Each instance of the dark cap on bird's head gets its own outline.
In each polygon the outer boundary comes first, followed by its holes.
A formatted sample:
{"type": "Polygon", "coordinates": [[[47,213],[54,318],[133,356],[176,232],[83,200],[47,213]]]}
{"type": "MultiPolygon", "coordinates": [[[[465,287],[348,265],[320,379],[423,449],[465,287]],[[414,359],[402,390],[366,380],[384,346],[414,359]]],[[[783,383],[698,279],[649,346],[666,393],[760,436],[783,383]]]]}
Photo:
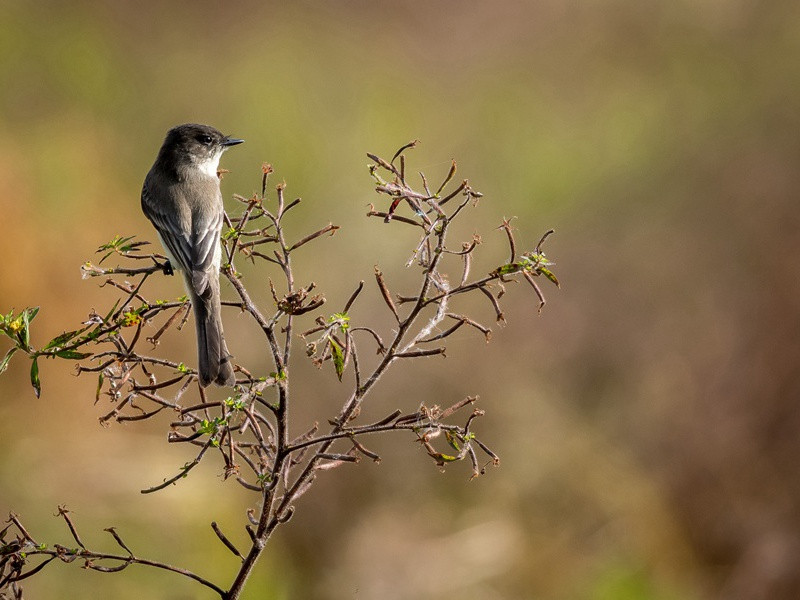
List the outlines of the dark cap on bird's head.
{"type": "Polygon", "coordinates": [[[190,123],[176,126],[169,130],[159,153],[158,160],[164,166],[168,165],[174,168],[191,164],[209,173],[213,170],[215,175],[219,159],[224,151],[229,147],[242,143],[244,140],[230,137],[223,134],[215,128],[207,125],[190,123]]]}

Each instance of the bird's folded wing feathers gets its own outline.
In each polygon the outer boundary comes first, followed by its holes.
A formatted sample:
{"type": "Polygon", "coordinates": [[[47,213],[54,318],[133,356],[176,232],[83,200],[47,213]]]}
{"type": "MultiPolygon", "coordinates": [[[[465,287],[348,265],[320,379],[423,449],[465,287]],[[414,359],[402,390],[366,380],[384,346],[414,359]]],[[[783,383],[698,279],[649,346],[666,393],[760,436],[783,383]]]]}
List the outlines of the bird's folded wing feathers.
{"type": "Polygon", "coordinates": [[[201,295],[205,293],[208,286],[210,277],[217,278],[219,265],[215,260],[219,252],[219,238],[223,219],[222,211],[215,211],[213,215],[204,215],[196,219],[193,224],[192,267],[192,285],[196,292],[201,295]]]}
{"type": "Polygon", "coordinates": [[[203,295],[208,286],[210,276],[217,276],[215,266],[215,258],[218,251],[219,235],[222,226],[223,214],[222,209],[208,212],[204,211],[191,215],[178,215],[176,203],[154,201],[146,180],[142,190],[142,202],[147,216],[156,228],[166,248],[180,264],[174,265],[185,271],[190,278],[192,287],[197,295],[203,295]],[[191,231],[187,231],[190,222],[191,231]]]}
{"type": "Polygon", "coordinates": [[[188,235],[181,226],[179,217],[173,209],[174,204],[170,202],[159,202],[154,199],[149,189],[147,180],[142,188],[142,203],[145,214],[153,224],[158,232],[162,242],[168,251],[179,264],[174,266],[188,272],[192,271],[192,254],[191,241],[188,235]]]}
{"type": "Polygon", "coordinates": [[[215,211],[214,215],[204,215],[204,217],[196,219],[193,225],[192,265],[194,270],[209,271],[213,269],[223,218],[222,211],[215,211]]]}

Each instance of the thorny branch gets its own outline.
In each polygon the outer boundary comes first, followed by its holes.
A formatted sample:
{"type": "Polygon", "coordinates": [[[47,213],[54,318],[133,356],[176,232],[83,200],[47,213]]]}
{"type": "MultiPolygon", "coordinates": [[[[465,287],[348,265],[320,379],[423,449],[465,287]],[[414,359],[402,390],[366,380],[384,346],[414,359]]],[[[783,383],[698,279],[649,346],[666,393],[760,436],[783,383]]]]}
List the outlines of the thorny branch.
{"type": "Polygon", "coordinates": [[[20,581],[37,573],[56,558],[67,563],[81,558],[86,568],[113,573],[136,563],[169,570],[193,579],[227,599],[237,599],[273,531],[292,517],[296,500],[310,488],[317,473],[365,457],[378,463],[381,457],[367,446],[368,437],[392,431],[412,436],[439,467],[468,459],[474,479],[500,459],[472,430],[473,421],[484,413],[474,408],[459,425],[452,420],[478,398],[468,397],[445,409],[423,405],[395,411],[375,423],[359,424],[361,408],[383,375],[395,361],[445,356],[445,347],[440,344],[465,325],[490,339],[492,329],[450,307],[457,297],[474,292],[488,299],[499,323],[506,322],[500,303],[506,281],[521,279],[530,283],[542,309],[545,299],[536,281],[540,275],[559,285],[541,248],[550,230],[531,251],[520,253],[509,219],[500,224],[509,245],[509,261],[476,278],[471,278],[473,258],[481,243],[479,235],[451,246],[448,237],[452,223],[483,196],[465,180],[446,191],[458,171],[455,160],[434,193],[425,175],[420,173],[422,192],[410,186],[405,154],[417,144],[416,140],[400,148],[389,161],[368,153],[375,189],[389,204],[384,212],[371,207],[367,216],[380,218],[387,226],[416,227],[421,234],[407,264],[420,270],[417,292],[393,295],[388,278],[375,266],[376,297],[388,307],[394,327],[391,339],[385,342],[372,324],[360,322],[351,311],[367,286],[361,281],[338,313],[318,314],[326,300],[313,282],[300,288],[293,265],[292,255],[340,228],[331,223],[296,239],[284,228],[284,216],[302,200],[285,201],[286,184],[276,185],[273,199],[267,193],[271,165],[262,167],[261,192],[249,198],[234,196],[241,208],[225,218],[222,272],[238,298],[222,304],[248,315],[264,336],[265,349],[274,369],[268,374],[255,373],[241,364],[235,364],[236,384],[225,400],[211,400],[197,383],[197,371],[181,362],[152,355],[164,336],[182,328],[190,313],[187,297],[167,301],[150,299],[145,283],[153,274],[172,272],[164,256],[143,252],[147,242],[118,237],[98,249],[103,255],[96,265],[87,261],[82,273],[119,292],[118,300],[102,315],[93,311],[79,328],[59,335],[38,351],[30,344],[30,324],[39,309],[0,315],[0,330],[16,343],[0,364],[1,373],[18,350],[32,358],[31,383],[39,394],[38,358],[75,359],[77,374],[97,374],[95,402],[108,402],[111,410],[99,419],[102,424],[168,417],[168,442],[195,447],[194,459],[141,492],[150,493],[178,483],[201,461],[219,455],[225,476],[256,495],[257,508],[247,510],[251,546],[241,553],[215,523],[211,525],[217,537],[242,564],[227,590],[186,570],[134,556],[113,528],[107,530],[126,554],[94,552],[85,546],[65,509],[58,510],[78,547],[37,545],[14,514],[4,530],[0,550],[0,592],[21,598],[20,581]],[[350,386],[337,413],[328,417],[327,432],[311,423],[297,439],[289,438],[292,347],[299,337],[305,340],[306,354],[320,369],[330,363],[338,380],[350,386]],[[244,285],[247,278],[237,267],[237,260],[275,265],[281,277],[267,280],[274,304],[269,307],[258,306],[244,285]],[[294,332],[295,319],[313,319],[298,337],[294,332]],[[453,260],[459,272],[452,285],[444,269],[453,260]],[[123,261],[122,266],[101,267],[112,255],[123,261]],[[375,349],[375,360],[364,360],[364,347],[375,349]],[[403,204],[411,209],[397,214],[403,204]]]}
{"type": "Polygon", "coordinates": [[[51,547],[44,543],[37,543],[26,530],[18,515],[10,513],[6,527],[0,531],[0,598],[10,591],[10,598],[22,598],[22,589],[18,583],[36,574],[56,558],[67,564],[78,560],[83,562],[83,568],[105,573],[113,573],[121,571],[134,564],[142,565],[170,571],[193,580],[224,597],[225,591],[210,581],[188,570],[162,562],[136,557],[113,527],[105,529],[126,554],[116,554],[91,550],[86,547],[79,536],[67,509],[59,506],[58,514],[65,522],[72,538],[77,546],[64,546],[56,543],[51,547]]]}

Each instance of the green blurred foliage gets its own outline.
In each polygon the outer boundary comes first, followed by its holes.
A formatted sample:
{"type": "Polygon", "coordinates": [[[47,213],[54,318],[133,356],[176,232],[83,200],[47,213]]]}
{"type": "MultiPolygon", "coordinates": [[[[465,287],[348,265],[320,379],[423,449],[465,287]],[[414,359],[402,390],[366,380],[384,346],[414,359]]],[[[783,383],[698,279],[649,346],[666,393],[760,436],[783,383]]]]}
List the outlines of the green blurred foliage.
{"type": "MultiPolygon", "coordinates": [[[[249,597],[268,598],[615,598],[796,598],[800,593],[800,479],[797,475],[800,338],[800,213],[796,205],[800,179],[800,4],[788,1],[605,2],[503,1],[489,3],[239,2],[104,3],[6,0],[0,21],[0,312],[40,305],[33,336],[37,347],[106,304],[109,294],[79,277],[78,266],[114,235],[155,239],[139,208],[139,187],[167,128],[179,122],[205,121],[248,141],[225,156],[224,194],[256,191],[263,160],[305,201],[296,211],[297,233],[334,221],[342,230],[299,264],[338,308],[377,262],[398,281],[413,240],[363,218],[372,193],[365,151],[387,154],[410,139],[422,138],[412,166],[441,178],[455,156],[462,174],[485,195],[474,223],[489,243],[502,217],[513,216],[527,248],[550,226],[558,230],[547,250],[565,289],[552,294],[541,319],[528,297],[505,307],[510,324],[486,347],[465,331],[449,346],[447,363],[404,365],[389,376],[374,416],[421,402],[445,404],[477,392],[488,413],[480,429],[504,459],[501,468],[470,484],[458,465],[440,477],[410,440],[380,440],[383,464],[340,469],[318,481],[256,571],[249,597]]],[[[86,537],[101,544],[102,528],[113,524],[137,550],[223,580],[235,567],[207,526],[212,518],[240,541],[248,496],[224,483],[210,466],[160,495],[141,497],[137,491],[172,473],[188,458],[164,442],[164,423],[102,429],[93,424],[106,407],[94,404],[94,382],[71,377],[64,363],[41,361],[42,399],[30,393],[29,365],[15,357],[0,383],[0,511],[16,509],[43,539],[64,540],[66,533],[51,513],[67,503],[86,537]]],[[[196,587],[144,569],[107,577],[61,564],[27,584],[32,597],[59,598],[67,588],[117,598],[190,598],[196,587]]],[[[336,401],[336,381],[305,366],[295,415],[310,422],[336,401]]],[[[245,322],[225,322],[237,356],[259,362],[259,342],[245,322]]],[[[385,307],[364,305],[350,317],[376,321],[385,307]]],[[[163,299],[183,293],[174,279],[156,283],[163,299]]],[[[505,260],[485,245],[487,271],[505,260]]],[[[189,335],[163,350],[181,356],[189,335]]]]}

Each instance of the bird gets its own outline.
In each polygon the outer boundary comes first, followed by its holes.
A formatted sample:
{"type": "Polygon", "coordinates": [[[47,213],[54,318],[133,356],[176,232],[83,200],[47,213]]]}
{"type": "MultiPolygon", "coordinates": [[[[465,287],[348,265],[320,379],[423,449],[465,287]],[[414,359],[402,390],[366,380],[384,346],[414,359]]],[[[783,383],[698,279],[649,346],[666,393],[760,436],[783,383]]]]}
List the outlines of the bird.
{"type": "Polygon", "coordinates": [[[174,267],[180,270],[192,305],[196,327],[198,355],[198,374],[200,385],[206,387],[213,383],[222,386],[233,386],[235,379],[231,359],[224,337],[222,325],[219,276],[221,260],[220,236],[223,223],[224,209],[218,172],[219,159],[227,149],[245,141],[225,135],[210,125],[188,123],[173,127],[168,131],[154,163],[145,178],[141,195],[141,206],[144,214],[154,226],[165,251],[168,262],[164,267],[165,273],[171,274],[174,267]]]}

